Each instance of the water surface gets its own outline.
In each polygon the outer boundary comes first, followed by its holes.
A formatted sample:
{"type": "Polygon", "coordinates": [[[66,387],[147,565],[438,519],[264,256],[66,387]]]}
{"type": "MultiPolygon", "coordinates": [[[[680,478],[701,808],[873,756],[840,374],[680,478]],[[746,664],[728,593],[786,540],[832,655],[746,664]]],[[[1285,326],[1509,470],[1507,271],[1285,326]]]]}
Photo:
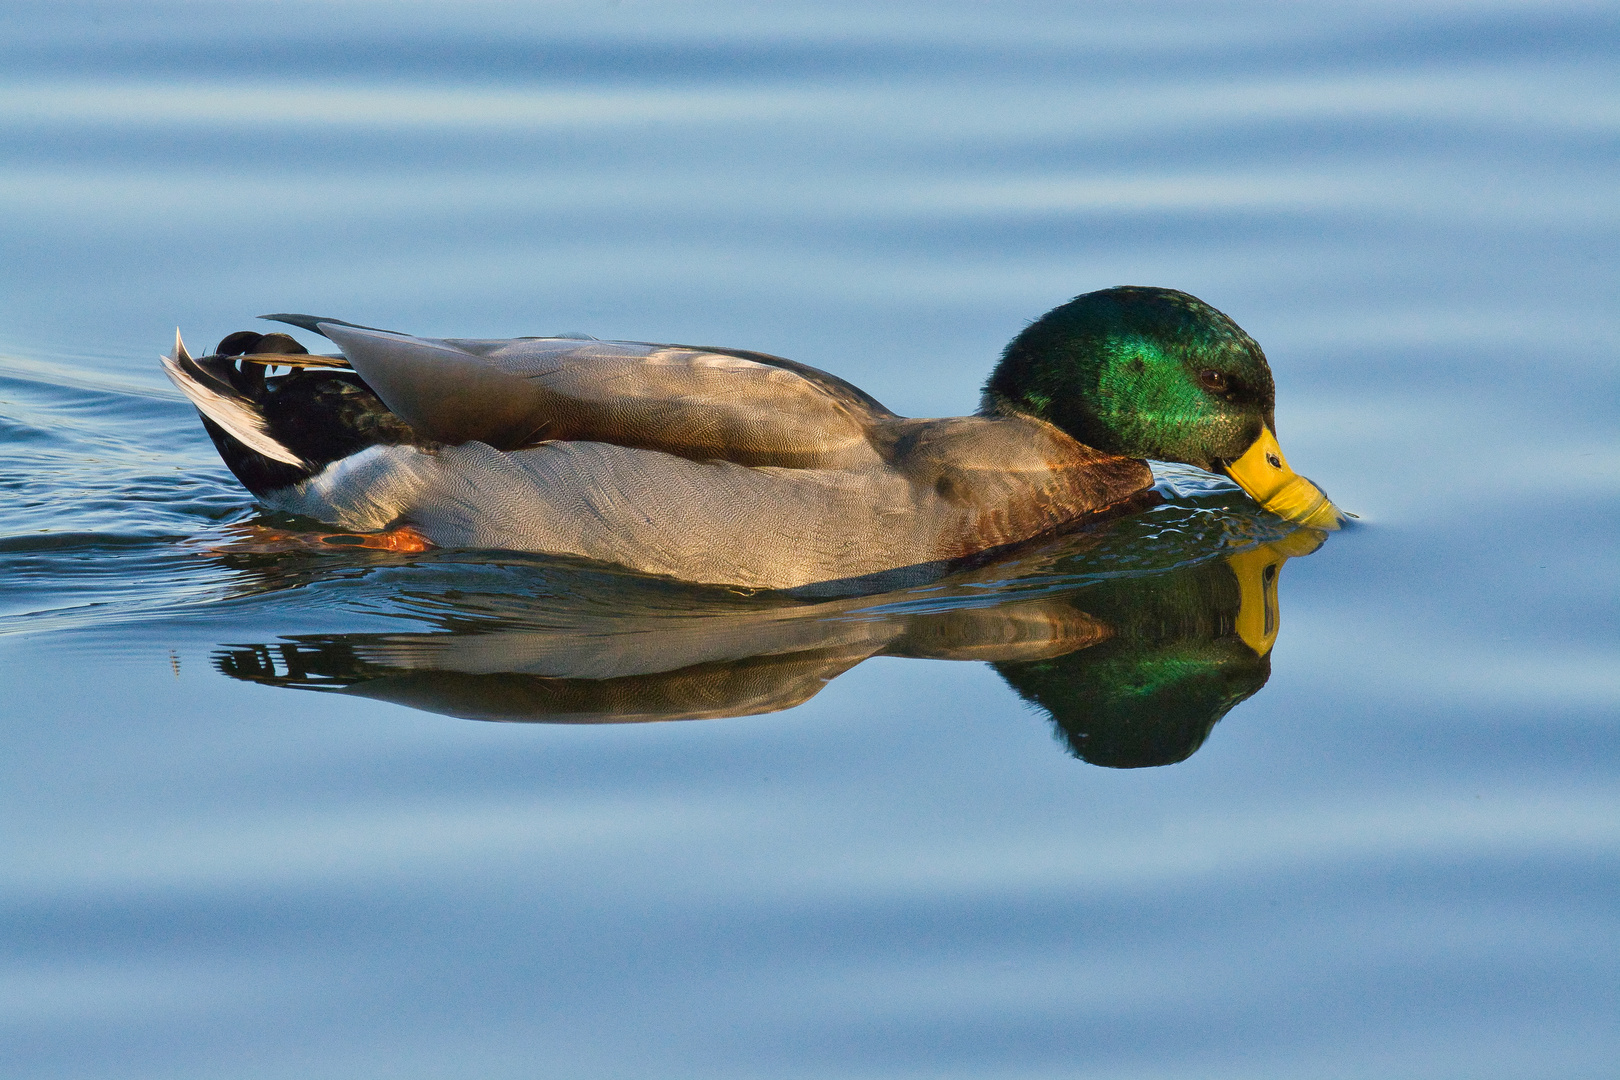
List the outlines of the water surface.
{"type": "Polygon", "coordinates": [[[0,58],[0,558],[0,661],[6,692],[0,1018],[10,1075],[127,1077],[498,1076],[1605,1077],[1616,1055],[1617,519],[1616,17],[1592,5],[778,5],[770,9],[629,3],[597,6],[5,4],[0,58]],[[1361,522],[1314,548],[1221,483],[1166,469],[1166,504],[924,587],[820,602],[699,590],[561,560],[482,553],[321,550],[279,536],[299,524],[257,512],[154,363],[178,326],[203,347],[268,311],[310,311],[431,336],[592,335],[753,347],[833,370],[909,416],[967,413],[1000,346],[1030,319],[1079,292],[1128,282],[1185,288],[1234,316],[1272,358],[1283,448],[1361,522]]]}

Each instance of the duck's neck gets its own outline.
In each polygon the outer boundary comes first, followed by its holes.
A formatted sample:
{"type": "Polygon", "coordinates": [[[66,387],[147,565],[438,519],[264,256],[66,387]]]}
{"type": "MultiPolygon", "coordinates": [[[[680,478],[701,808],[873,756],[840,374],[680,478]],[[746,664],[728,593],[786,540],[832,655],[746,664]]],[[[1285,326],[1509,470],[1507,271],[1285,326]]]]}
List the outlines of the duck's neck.
{"type": "Polygon", "coordinates": [[[1009,344],[983,388],[979,414],[990,416],[1029,416],[1051,423],[1084,444],[1098,450],[1130,456],[1146,456],[1134,452],[1088,403],[1096,401],[1100,388],[1109,382],[1105,355],[1058,328],[1050,327],[1050,316],[1030,326],[1009,344]]]}

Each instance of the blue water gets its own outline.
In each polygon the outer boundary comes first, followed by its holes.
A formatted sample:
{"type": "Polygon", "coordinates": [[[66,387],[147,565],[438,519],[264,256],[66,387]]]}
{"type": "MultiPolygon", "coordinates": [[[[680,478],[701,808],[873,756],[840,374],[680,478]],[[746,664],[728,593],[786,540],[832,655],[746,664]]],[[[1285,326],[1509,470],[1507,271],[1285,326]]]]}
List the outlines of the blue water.
{"type": "Polygon", "coordinates": [[[0,4],[0,771],[0,1038],[7,1077],[1610,1077],[1620,1050],[1620,745],[1617,161],[1620,157],[1620,17],[1599,4],[675,5],[0,4]],[[1125,282],[1184,288],[1229,313],[1265,347],[1278,381],[1278,433],[1291,461],[1361,520],[1314,551],[1220,483],[1166,469],[1164,506],[932,586],[813,604],[692,589],[545,557],[312,550],[251,504],[154,362],[179,326],[199,351],[266,311],[310,311],[431,336],[567,333],[756,348],[832,370],[910,416],[967,413],[999,348],[1030,319],[1077,293],[1125,282]],[[1107,664],[1147,662],[1190,648],[1227,681],[1151,718],[1109,710],[1107,664]],[[1243,566],[1280,566],[1268,665],[1233,637],[1243,566]],[[1083,648],[1043,661],[1028,650],[1056,639],[1083,648]]]}

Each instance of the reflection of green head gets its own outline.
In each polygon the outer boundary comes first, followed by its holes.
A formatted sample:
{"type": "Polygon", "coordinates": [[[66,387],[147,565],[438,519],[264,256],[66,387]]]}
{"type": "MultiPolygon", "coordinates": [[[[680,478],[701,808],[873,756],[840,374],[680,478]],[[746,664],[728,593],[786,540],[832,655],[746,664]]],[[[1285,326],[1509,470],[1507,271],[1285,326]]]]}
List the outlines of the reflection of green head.
{"type": "Polygon", "coordinates": [[[1221,716],[1263,687],[1270,675],[1269,653],[1261,657],[1236,633],[1241,591],[1232,571],[1223,560],[1150,577],[1107,581],[1074,596],[1075,604],[1113,627],[1115,637],[1100,645],[1048,660],[1000,663],[993,666],[1022,698],[1048,712],[1073,754],[1090,763],[1119,768],[1165,765],[1181,761],[1197,750],[1221,716]]]}

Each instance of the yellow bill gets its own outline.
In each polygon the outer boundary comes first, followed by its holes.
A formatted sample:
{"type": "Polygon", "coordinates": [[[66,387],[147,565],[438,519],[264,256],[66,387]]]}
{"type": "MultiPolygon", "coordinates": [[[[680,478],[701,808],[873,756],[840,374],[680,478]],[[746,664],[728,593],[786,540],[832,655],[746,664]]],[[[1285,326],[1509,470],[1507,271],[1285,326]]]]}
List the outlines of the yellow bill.
{"type": "Polygon", "coordinates": [[[1344,515],[1314,483],[1297,474],[1289,467],[1271,430],[1263,426],[1260,435],[1243,455],[1225,466],[1226,473],[1264,508],[1288,520],[1324,530],[1336,530],[1342,525],[1344,515]]]}

